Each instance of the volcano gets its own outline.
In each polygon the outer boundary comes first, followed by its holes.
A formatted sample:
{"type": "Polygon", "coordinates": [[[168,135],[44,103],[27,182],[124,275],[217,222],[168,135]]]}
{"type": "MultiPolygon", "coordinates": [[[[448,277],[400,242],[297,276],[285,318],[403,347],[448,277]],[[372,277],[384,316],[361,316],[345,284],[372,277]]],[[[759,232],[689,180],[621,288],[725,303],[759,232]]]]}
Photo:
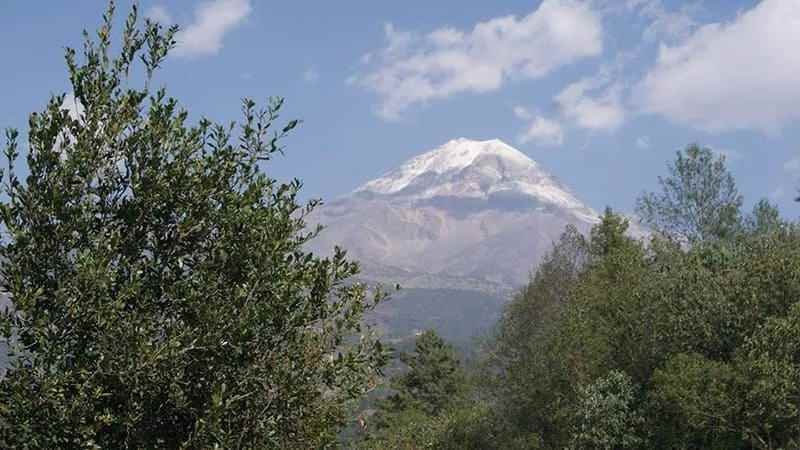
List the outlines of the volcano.
{"type": "Polygon", "coordinates": [[[351,193],[320,208],[315,218],[326,227],[314,244],[315,250],[327,252],[335,245],[345,248],[354,259],[361,260],[365,278],[419,288],[451,288],[500,293],[515,289],[527,282],[530,273],[570,223],[583,233],[598,221],[598,214],[579,200],[571,190],[524,153],[499,140],[478,141],[461,138],[453,140],[413,158],[378,178],[368,181],[351,193]]]}

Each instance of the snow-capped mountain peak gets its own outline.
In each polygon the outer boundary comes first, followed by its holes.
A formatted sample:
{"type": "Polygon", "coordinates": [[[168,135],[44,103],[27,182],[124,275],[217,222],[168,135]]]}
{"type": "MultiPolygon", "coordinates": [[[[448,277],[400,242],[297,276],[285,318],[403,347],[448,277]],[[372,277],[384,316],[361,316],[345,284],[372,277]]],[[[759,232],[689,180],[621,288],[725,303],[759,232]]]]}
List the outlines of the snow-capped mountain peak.
{"type": "Polygon", "coordinates": [[[412,158],[404,163],[398,168],[388,172],[381,177],[371,181],[358,188],[357,191],[369,191],[381,194],[395,194],[410,185],[415,179],[425,174],[432,173],[440,175],[462,170],[474,163],[477,158],[483,155],[493,155],[516,164],[522,167],[536,167],[535,162],[519,151],[499,140],[476,141],[463,138],[458,138],[450,141],[439,147],[412,158]]]}
{"type": "Polygon", "coordinates": [[[596,214],[580,202],[570,191],[525,154],[498,139],[482,141],[461,138],[450,141],[439,147],[412,158],[397,168],[359,187],[355,192],[416,202],[440,198],[465,198],[489,201],[494,198],[528,198],[538,203],[567,209],[587,220],[593,221],[596,214]]]}
{"type": "Polygon", "coordinates": [[[542,166],[511,146],[499,140],[476,141],[462,138],[453,140],[409,160],[378,178],[364,184],[352,193],[328,204],[316,212],[315,221],[327,227],[314,242],[317,250],[326,252],[338,244],[363,263],[365,278],[400,283],[408,287],[441,287],[446,286],[480,290],[490,286],[517,287],[527,281],[531,270],[551,248],[552,244],[569,224],[586,234],[599,217],[542,166]]]}

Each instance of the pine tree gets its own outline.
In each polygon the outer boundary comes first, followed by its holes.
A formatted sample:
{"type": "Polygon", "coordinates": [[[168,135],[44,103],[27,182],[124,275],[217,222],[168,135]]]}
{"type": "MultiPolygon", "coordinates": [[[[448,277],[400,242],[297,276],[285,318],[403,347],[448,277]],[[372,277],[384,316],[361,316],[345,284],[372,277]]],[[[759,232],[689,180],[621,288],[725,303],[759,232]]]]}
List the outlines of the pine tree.
{"type": "Polygon", "coordinates": [[[390,428],[398,415],[417,412],[429,416],[435,416],[461,399],[465,384],[465,378],[463,370],[452,346],[446,342],[432,329],[420,334],[416,339],[414,352],[400,354],[400,360],[407,366],[407,370],[392,379],[390,385],[394,393],[380,401],[374,428],[390,428]]]}

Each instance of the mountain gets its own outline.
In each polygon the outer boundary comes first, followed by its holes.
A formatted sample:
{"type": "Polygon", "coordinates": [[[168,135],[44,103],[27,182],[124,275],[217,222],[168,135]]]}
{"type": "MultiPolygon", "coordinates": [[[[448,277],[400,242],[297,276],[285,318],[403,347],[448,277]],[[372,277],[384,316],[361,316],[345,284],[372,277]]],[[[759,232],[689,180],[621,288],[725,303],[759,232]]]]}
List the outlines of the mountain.
{"type": "Polygon", "coordinates": [[[453,288],[498,293],[506,292],[525,283],[531,271],[569,223],[586,232],[597,220],[597,213],[585,205],[564,185],[528,156],[499,140],[476,141],[461,138],[454,140],[411,159],[380,177],[364,184],[353,192],[322,207],[315,218],[327,227],[315,244],[316,251],[329,251],[333,245],[340,245],[363,264],[365,278],[419,288],[453,288]]]}
{"type": "Polygon", "coordinates": [[[313,243],[312,250],[328,254],[335,244],[347,249],[351,257],[362,262],[363,279],[370,282],[399,283],[403,289],[371,315],[371,322],[396,345],[408,344],[417,332],[431,327],[462,348],[471,348],[470,338],[490,329],[501,315],[503,306],[517,288],[526,283],[531,272],[569,223],[586,233],[598,220],[598,214],[580,201],[572,191],[525,154],[499,140],[480,141],[456,139],[411,159],[376,179],[367,182],[351,193],[319,208],[309,221],[323,224],[326,228],[313,243]]]}

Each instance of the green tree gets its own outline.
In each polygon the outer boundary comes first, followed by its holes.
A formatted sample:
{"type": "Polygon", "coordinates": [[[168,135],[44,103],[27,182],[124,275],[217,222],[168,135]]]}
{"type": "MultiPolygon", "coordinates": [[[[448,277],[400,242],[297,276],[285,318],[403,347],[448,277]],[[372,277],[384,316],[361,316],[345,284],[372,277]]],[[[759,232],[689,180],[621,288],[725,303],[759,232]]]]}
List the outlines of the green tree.
{"type": "Polygon", "coordinates": [[[503,443],[538,435],[544,448],[765,449],[796,448],[800,442],[800,306],[800,231],[795,224],[783,222],[776,208],[763,200],[744,221],[738,216],[741,200],[721,158],[714,158],[710,151],[690,148],[672,168],[676,176],[664,183],[666,194],[650,197],[650,225],[663,233],[654,235],[646,245],[626,236],[628,222],[608,209],[586,239],[568,232],[541,264],[528,285],[507,305],[487,358],[492,416],[497,430],[511,438],[503,443]],[[729,213],[708,212],[718,206],[729,213]]]}
{"type": "Polygon", "coordinates": [[[416,339],[414,352],[400,354],[400,359],[408,369],[391,380],[391,387],[395,392],[382,402],[381,409],[384,413],[398,412],[409,409],[419,410],[429,415],[437,415],[460,399],[465,385],[465,375],[452,345],[446,342],[433,330],[427,330],[420,334],[416,339]]]}
{"type": "Polygon", "coordinates": [[[307,229],[304,219],[318,202],[298,203],[299,181],[280,183],[264,174],[263,165],[282,150],[281,139],[299,123],[276,124],[283,100],[273,98],[264,110],[245,99],[241,124],[216,125],[203,118],[197,125],[188,125],[189,114],[161,89],[151,91],[152,77],[175,43],[176,26],[166,30],[148,20],[140,27],[135,6],[127,17],[118,51],[112,54],[111,35],[114,7],[111,3],[94,41],[87,33],[82,58],[67,48],[66,59],[78,114],[63,110],[64,95],[53,96],[44,110],[29,116],[27,178],[17,176],[18,132],[8,130],[5,196],[0,211],[4,233],[1,273],[15,310],[0,316],[4,338],[12,344],[12,365],[0,384],[0,448],[318,448],[333,442],[343,418],[345,402],[362,393],[385,359],[379,343],[360,328],[362,316],[382,294],[369,295],[364,285],[347,281],[359,270],[340,250],[324,260],[303,250],[318,229],[307,229]]]}
{"type": "Polygon", "coordinates": [[[725,362],[712,360],[698,354],[686,354],[680,353],[669,359],[664,366],[656,371],[653,377],[653,388],[651,395],[653,410],[657,412],[652,422],[653,428],[657,429],[665,447],[678,448],[689,448],[730,449],[742,448],[743,444],[741,424],[738,419],[742,411],[739,389],[741,381],[734,367],[725,362]]]}
{"type": "Polygon", "coordinates": [[[611,254],[631,241],[625,234],[629,227],[629,223],[627,219],[613,212],[611,208],[607,207],[600,219],[600,223],[590,231],[590,254],[596,257],[600,258],[611,254]]]}
{"type": "Polygon", "coordinates": [[[575,449],[591,449],[606,450],[643,448],[642,428],[645,422],[641,412],[636,407],[637,388],[626,374],[618,371],[612,371],[592,384],[578,388],[578,403],[575,413],[575,422],[571,446],[575,449]]]}
{"type": "Polygon", "coordinates": [[[741,377],[745,382],[743,393],[739,395],[744,408],[739,418],[739,426],[752,445],[761,448],[798,448],[800,444],[800,303],[795,303],[785,316],[772,317],[759,327],[747,340],[738,353],[735,363],[741,377]]]}
{"type": "Polygon", "coordinates": [[[569,226],[544,258],[529,282],[506,306],[492,338],[485,364],[490,398],[496,416],[503,419],[501,427],[509,439],[523,439],[535,435],[550,444],[567,433],[560,423],[559,407],[564,387],[570,385],[565,366],[570,363],[557,348],[557,339],[562,330],[565,314],[575,288],[589,261],[589,242],[574,226],[569,226]]]}
{"type": "Polygon", "coordinates": [[[360,448],[471,448],[470,443],[477,439],[475,432],[482,438],[486,425],[484,410],[473,410],[466,401],[467,385],[468,380],[453,347],[432,330],[427,330],[416,337],[414,352],[400,353],[400,359],[407,369],[391,379],[389,385],[393,392],[387,397],[378,401],[377,410],[368,422],[366,438],[360,444],[360,448]]]}
{"type": "Polygon", "coordinates": [[[669,174],[666,178],[659,177],[661,193],[647,193],[640,197],[637,203],[637,211],[644,224],[668,237],[682,242],[693,243],[701,241],[731,237],[741,225],[741,212],[742,198],[737,189],[733,178],[726,168],[724,156],[715,156],[711,149],[691,145],[683,152],[678,152],[675,161],[668,166],[669,174]]]}
{"type": "Polygon", "coordinates": [[[786,228],[788,224],[780,218],[780,213],[776,206],[771,204],[768,200],[762,199],[753,207],[753,211],[745,220],[745,229],[752,233],[768,233],[780,231],[786,228]]]}

